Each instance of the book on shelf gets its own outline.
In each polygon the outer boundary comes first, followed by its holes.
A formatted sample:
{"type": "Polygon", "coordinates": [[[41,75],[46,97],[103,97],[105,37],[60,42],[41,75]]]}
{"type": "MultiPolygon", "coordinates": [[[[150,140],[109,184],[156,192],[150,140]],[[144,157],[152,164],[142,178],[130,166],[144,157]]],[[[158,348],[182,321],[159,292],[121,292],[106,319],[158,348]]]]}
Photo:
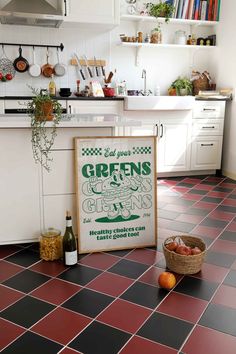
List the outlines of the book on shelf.
{"type": "Polygon", "coordinates": [[[221,0],[218,0],[217,14],[217,19],[215,20],[219,21],[220,15],[220,14],[221,0]]]}
{"type": "Polygon", "coordinates": [[[200,2],[200,0],[195,0],[195,5],[196,3],[195,7],[194,18],[192,19],[197,20],[199,19],[200,2]]]}
{"type": "Polygon", "coordinates": [[[179,19],[183,18],[182,17],[183,5],[184,0],[179,0],[178,8],[177,17],[179,19]]]}
{"type": "Polygon", "coordinates": [[[189,0],[189,4],[188,15],[188,19],[192,19],[192,16],[194,4],[194,0],[189,0]]]}
{"type": "Polygon", "coordinates": [[[200,16],[200,20],[206,20],[207,8],[207,0],[203,0],[201,3],[201,9],[200,16]]]}
{"type": "Polygon", "coordinates": [[[189,4],[189,0],[184,0],[183,8],[182,15],[182,19],[186,19],[187,17],[187,13],[189,4]]]}

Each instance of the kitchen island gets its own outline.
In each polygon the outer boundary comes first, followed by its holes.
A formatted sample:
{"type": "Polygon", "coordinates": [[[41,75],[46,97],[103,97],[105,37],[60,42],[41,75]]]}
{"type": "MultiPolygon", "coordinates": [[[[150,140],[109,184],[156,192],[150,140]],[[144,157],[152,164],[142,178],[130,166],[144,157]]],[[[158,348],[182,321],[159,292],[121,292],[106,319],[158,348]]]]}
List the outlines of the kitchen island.
{"type": "MultiPolygon", "coordinates": [[[[128,126],[137,126],[141,123],[134,121],[129,121],[116,115],[102,114],[71,115],[65,116],[58,126],[57,135],[51,154],[53,159],[50,173],[34,163],[31,144],[31,137],[30,120],[28,116],[21,115],[17,116],[1,114],[0,119],[0,173],[1,177],[0,182],[0,221],[1,225],[0,238],[0,244],[19,243],[37,241],[42,229],[52,226],[64,232],[65,209],[72,210],[72,216],[75,220],[75,212],[74,153],[74,137],[115,136],[117,128],[124,129],[128,126]]],[[[76,233],[76,222],[74,222],[74,228],[76,233]]],[[[51,124],[47,123],[49,130],[51,124]]]]}

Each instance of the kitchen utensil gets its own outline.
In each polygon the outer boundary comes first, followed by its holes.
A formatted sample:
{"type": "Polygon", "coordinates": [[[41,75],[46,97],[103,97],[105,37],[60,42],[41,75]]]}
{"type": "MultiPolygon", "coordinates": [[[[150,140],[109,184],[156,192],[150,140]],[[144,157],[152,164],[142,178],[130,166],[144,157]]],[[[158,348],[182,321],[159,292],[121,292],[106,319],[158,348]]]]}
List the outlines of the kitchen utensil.
{"type": "Polygon", "coordinates": [[[100,77],[98,76],[100,76],[99,73],[99,69],[98,69],[96,57],[94,55],[94,61],[96,76],[100,77]]]}
{"type": "Polygon", "coordinates": [[[19,50],[19,56],[14,60],[13,65],[16,71],[21,72],[19,73],[23,73],[26,72],[29,68],[29,64],[27,60],[27,59],[22,56],[22,49],[20,45],[19,50]]]}
{"type": "Polygon", "coordinates": [[[82,79],[85,80],[86,79],[82,68],[80,64],[80,61],[78,56],[75,52],[74,55],[77,63],[78,69],[80,73],[82,79]]]}
{"type": "Polygon", "coordinates": [[[54,67],[50,64],[49,63],[49,52],[47,48],[46,58],[47,56],[47,63],[42,66],[41,71],[43,75],[43,76],[47,77],[51,77],[54,73],[54,67]]]}
{"type": "Polygon", "coordinates": [[[83,56],[85,63],[86,68],[91,79],[92,77],[93,79],[93,75],[91,70],[88,64],[88,60],[86,56],[84,54],[83,56]]]}
{"type": "Polygon", "coordinates": [[[15,75],[15,69],[11,60],[7,58],[4,48],[3,46],[2,49],[2,55],[0,59],[0,72],[2,75],[1,81],[6,81],[10,80],[6,78],[9,77],[6,75],[10,74],[11,76],[11,80],[15,75]]]}
{"type": "Polygon", "coordinates": [[[57,50],[57,63],[54,67],[54,71],[57,76],[64,76],[66,72],[66,69],[64,64],[60,63],[59,52],[58,48],[57,50]]]}
{"type": "Polygon", "coordinates": [[[110,72],[107,79],[106,78],[104,79],[105,83],[111,83],[111,80],[113,76],[113,72],[110,72]]]}
{"type": "Polygon", "coordinates": [[[32,63],[29,67],[29,73],[32,77],[36,77],[40,76],[41,72],[41,70],[40,65],[35,63],[35,50],[33,46],[33,65],[32,63]]]}
{"type": "Polygon", "coordinates": [[[102,74],[105,78],[105,70],[103,66],[101,66],[102,74]]]}

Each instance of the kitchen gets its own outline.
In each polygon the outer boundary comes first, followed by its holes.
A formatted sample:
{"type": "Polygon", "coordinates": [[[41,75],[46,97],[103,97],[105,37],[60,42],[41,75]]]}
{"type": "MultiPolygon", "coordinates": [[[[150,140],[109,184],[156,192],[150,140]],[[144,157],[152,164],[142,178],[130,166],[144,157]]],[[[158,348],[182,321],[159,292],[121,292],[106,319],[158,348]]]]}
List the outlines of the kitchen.
{"type": "MultiPolygon", "coordinates": [[[[63,231],[65,209],[71,209],[74,223],[76,219],[74,204],[75,190],[73,176],[74,167],[72,138],[76,136],[140,136],[161,134],[163,126],[169,120],[170,128],[165,145],[160,143],[160,157],[163,168],[162,173],[157,167],[158,183],[158,243],[173,233],[188,232],[201,236],[212,249],[212,254],[216,257],[217,246],[229,242],[232,247],[229,251],[222,252],[229,261],[230,266],[209,261],[202,276],[204,285],[208,285],[209,278],[206,271],[219,272],[224,289],[231,293],[235,289],[226,282],[224,277],[235,273],[234,238],[229,241],[215,239],[223,232],[232,236],[234,229],[234,212],[233,196],[236,173],[234,138],[234,119],[235,101],[195,101],[193,96],[167,96],[168,87],[179,76],[190,76],[193,69],[201,72],[208,71],[219,88],[235,88],[233,57],[234,51],[232,44],[234,1],[222,2],[219,24],[212,26],[192,26],[188,24],[161,23],[163,44],[174,43],[174,33],[180,29],[188,33],[196,31],[196,37],[217,34],[217,48],[158,47],[129,45],[120,41],[120,34],[134,35],[141,30],[145,36],[156,25],[151,22],[129,20],[132,2],[99,0],[99,6],[92,1],[84,2],[71,1],[72,11],[67,7],[68,18],[64,18],[59,28],[0,24],[0,43],[11,43],[22,44],[22,55],[31,64],[33,60],[33,47],[23,47],[23,43],[34,44],[35,62],[41,66],[47,62],[47,45],[58,46],[63,43],[64,49],[59,52],[60,60],[66,67],[66,75],[53,77],[57,89],[70,87],[72,94],[68,99],[61,99],[64,109],[71,114],[111,115],[116,121],[101,124],[99,119],[91,124],[63,121],[56,140],[53,154],[55,166],[50,173],[39,171],[32,158],[29,127],[27,122],[17,122],[4,114],[6,106],[10,109],[14,108],[21,96],[25,99],[32,95],[29,86],[41,89],[48,88],[50,79],[43,77],[31,77],[28,72],[16,73],[14,79],[7,82],[0,82],[1,126],[1,205],[1,245],[3,257],[2,267],[10,266],[13,276],[21,271],[24,264],[14,260],[14,253],[18,251],[24,255],[28,246],[33,260],[28,266],[39,268],[38,274],[50,276],[52,270],[50,265],[42,265],[28,243],[38,239],[40,229],[51,225],[63,231]],[[158,89],[160,96],[134,96],[112,98],[78,99],[74,94],[77,90],[77,80],[80,80],[80,90],[84,89],[85,83],[75,65],[70,65],[75,53],[85,55],[90,60],[105,60],[106,77],[113,71],[112,86],[125,81],[127,90],[145,90],[142,72],[146,70],[146,89],[155,93],[158,89]],[[203,168],[193,161],[193,126],[199,129],[199,124],[205,123],[212,126],[211,122],[218,127],[217,134],[201,138],[206,143],[218,142],[220,148],[214,154],[217,158],[213,165],[203,168]],[[176,154],[184,149],[185,154],[178,167],[172,150],[164,150],[163,146],[170,146],[179,123],[184,127],[177,141],[176,154]],[[210,122],[202,114],[204,109],[212,109],[213,102],[217,113],[210,122]],[[183,211],[195,201],[192,212],[198,212],[202,208],[202,215],[187,214],[183,211]],[[222,170],[223,177],[215,175],[216,170],[222,170]],[[57,177],[63,171],[62,183],[57,177]],[[204,225],[203,212],[208,222],[204,225]],[[15,169],[10,169],[10,160],[15,169]],[[5,220],[14,220],[13,225],[5,220]],[[195,223],[195,228],[189,227],[195,223]]],[[[166,344],[163,339],[150,341],[148,336],[137,335],[137,329],[129,329],[98,320],[81,333],[81,337],[88,335],[93,325],[105,335],[110,328],[122,330],[121,340],[117,339],[119,350],[103,349],[103,353],[137,352],[138,342],[142,354],[142,346],[149,345],[152,352],[175,352],[194,353],[192,341],[202,334],[211,342],[213,334],[219,340],[226,338],[235,343],[235,333],[208,326],[197,325],[185,346],[184,335],[180,346],[176,347],[170,342],[166,344]],[[214,328],[214,333],[207,333],[206,327],[214,328]],[[134,334],[130,340],[125,337],[128,333],[134,334]],[[128,345],[121,350],[127,340],[128,345]],[[107,325],[100,328],[101,322],[107,325]]],[[[158,258],[149,270],[153,278],[161,269],[161,255],[150,249],[136,250],[122,254],[102,253],[102,258],[96,260],[97,254],[82,256],[78,266],[85,271],[91,271],[96,268],[106,270],[117,260],[129,264],[136,260],[138,265],[150,263],[153,256],[158,258]],[[103,261],[108,265],[101,265],[103,261]]],[[[19,337],[26,343],[26,335],[33,335],[40,340],[45,337],[48,345],[60,343],[61,349],[52,349],[50,353],[97,352],[69,343],[82,330],[74,329],[74,335],[65,340],[47,335],[43,331],[25,330],[25,325],[9,319],[0,319],[3,326],[13,326],[17,334],[2,344],[3,352],[9,352],[8,345],[19,337]]],[[[12,60],[19,56],[19,46],[7,46],[3,47],[7,57],[12,60]]],[[[49,63],[57,64],[57,49],[52,47],[49,51],[49,63]]],[[[108,271],[98,277],[113,277],[121,282],[123,274],[108,271]]],[[[61,286],[64,278],[57,278],[65,269],[57,265],[54,276],[61,286]]],[[[82,320],[88,324],[93,316],[79,311],[82,320]]],[[[189,300],[185,292],[176,290],[172,294],[189,300]]],[[[168,319],[179,318],[188,321],[183,315],[169,314],[168,319]]],[[[13,286],[16,297],[26,292],[13,286]]],[[[72,281],[70,285],[77,294],[79,284],[72,281]]],[[[7,284],[2,286],[2,291],[12,291],[7,284]]],[[[197,296],[194,302],[207,300],[197,296]]],[[[153,280],[149,280],[150,292],[153,287],[153,280]]],[[[55,299],[45,300],[55,305],[55,299]]],[[[128,283],[133,277],[122,279],[128,283]]],[[[7,1],[1,1],[0,5],[6,6],[7,1]]],[[[100,82],[104,85],[101,69],[100,82]]],[[[124,298],[117,301],[125,304],[124,298]]],[[[55,0],[47,2],[55,5],[55,0]]],[[[61,307],[64,312],[71,312],[61,307]]],[[[210,282],[209,287],[215,285],[210,282]]]]}

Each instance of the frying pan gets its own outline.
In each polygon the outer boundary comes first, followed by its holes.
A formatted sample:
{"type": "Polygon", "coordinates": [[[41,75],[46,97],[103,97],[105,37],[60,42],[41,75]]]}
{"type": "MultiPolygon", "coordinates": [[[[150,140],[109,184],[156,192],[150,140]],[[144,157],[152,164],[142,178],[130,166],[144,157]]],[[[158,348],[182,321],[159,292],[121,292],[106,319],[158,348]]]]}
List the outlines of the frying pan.
{"type": "Polygon", "coordinates": [[[50,64],[49,63],[49,53],[47,49],[47,53],[46,55],[47,59],[47,63],[42,66],[41,71],[43,76],[48,77],[52,77],[52,76],[54,73],[54,67],[50,64]]]}
{"type": "Polygon", "coordinates": [[[33,46],[33,64],[30,65],[29,69],[29,73],[32,77],[36,77],[40,76],[41,72],[41,70],[40,65],[36,64],[35,61],[35,50],[33,46]]]}
{"type": "Polygon", "coordinates": [[[22,49],[23,48],[19,47],[19,57],[18,57],[14,60],[13,65],[16,71],[21,72],[19,73],[23,73],[27,71],[29,67],[29,63],[28,63],[27,59],[25,59],[22,55],[22,49]]]}
{"type": "Polygon", "coordinates": [[[57,51],[57,63],[54,67],[54,71],[57,76],[64,76],[66,72],[66,70],[65,65],[64,65],[61,63],[60,62],[58,48],[57,51]]]}

